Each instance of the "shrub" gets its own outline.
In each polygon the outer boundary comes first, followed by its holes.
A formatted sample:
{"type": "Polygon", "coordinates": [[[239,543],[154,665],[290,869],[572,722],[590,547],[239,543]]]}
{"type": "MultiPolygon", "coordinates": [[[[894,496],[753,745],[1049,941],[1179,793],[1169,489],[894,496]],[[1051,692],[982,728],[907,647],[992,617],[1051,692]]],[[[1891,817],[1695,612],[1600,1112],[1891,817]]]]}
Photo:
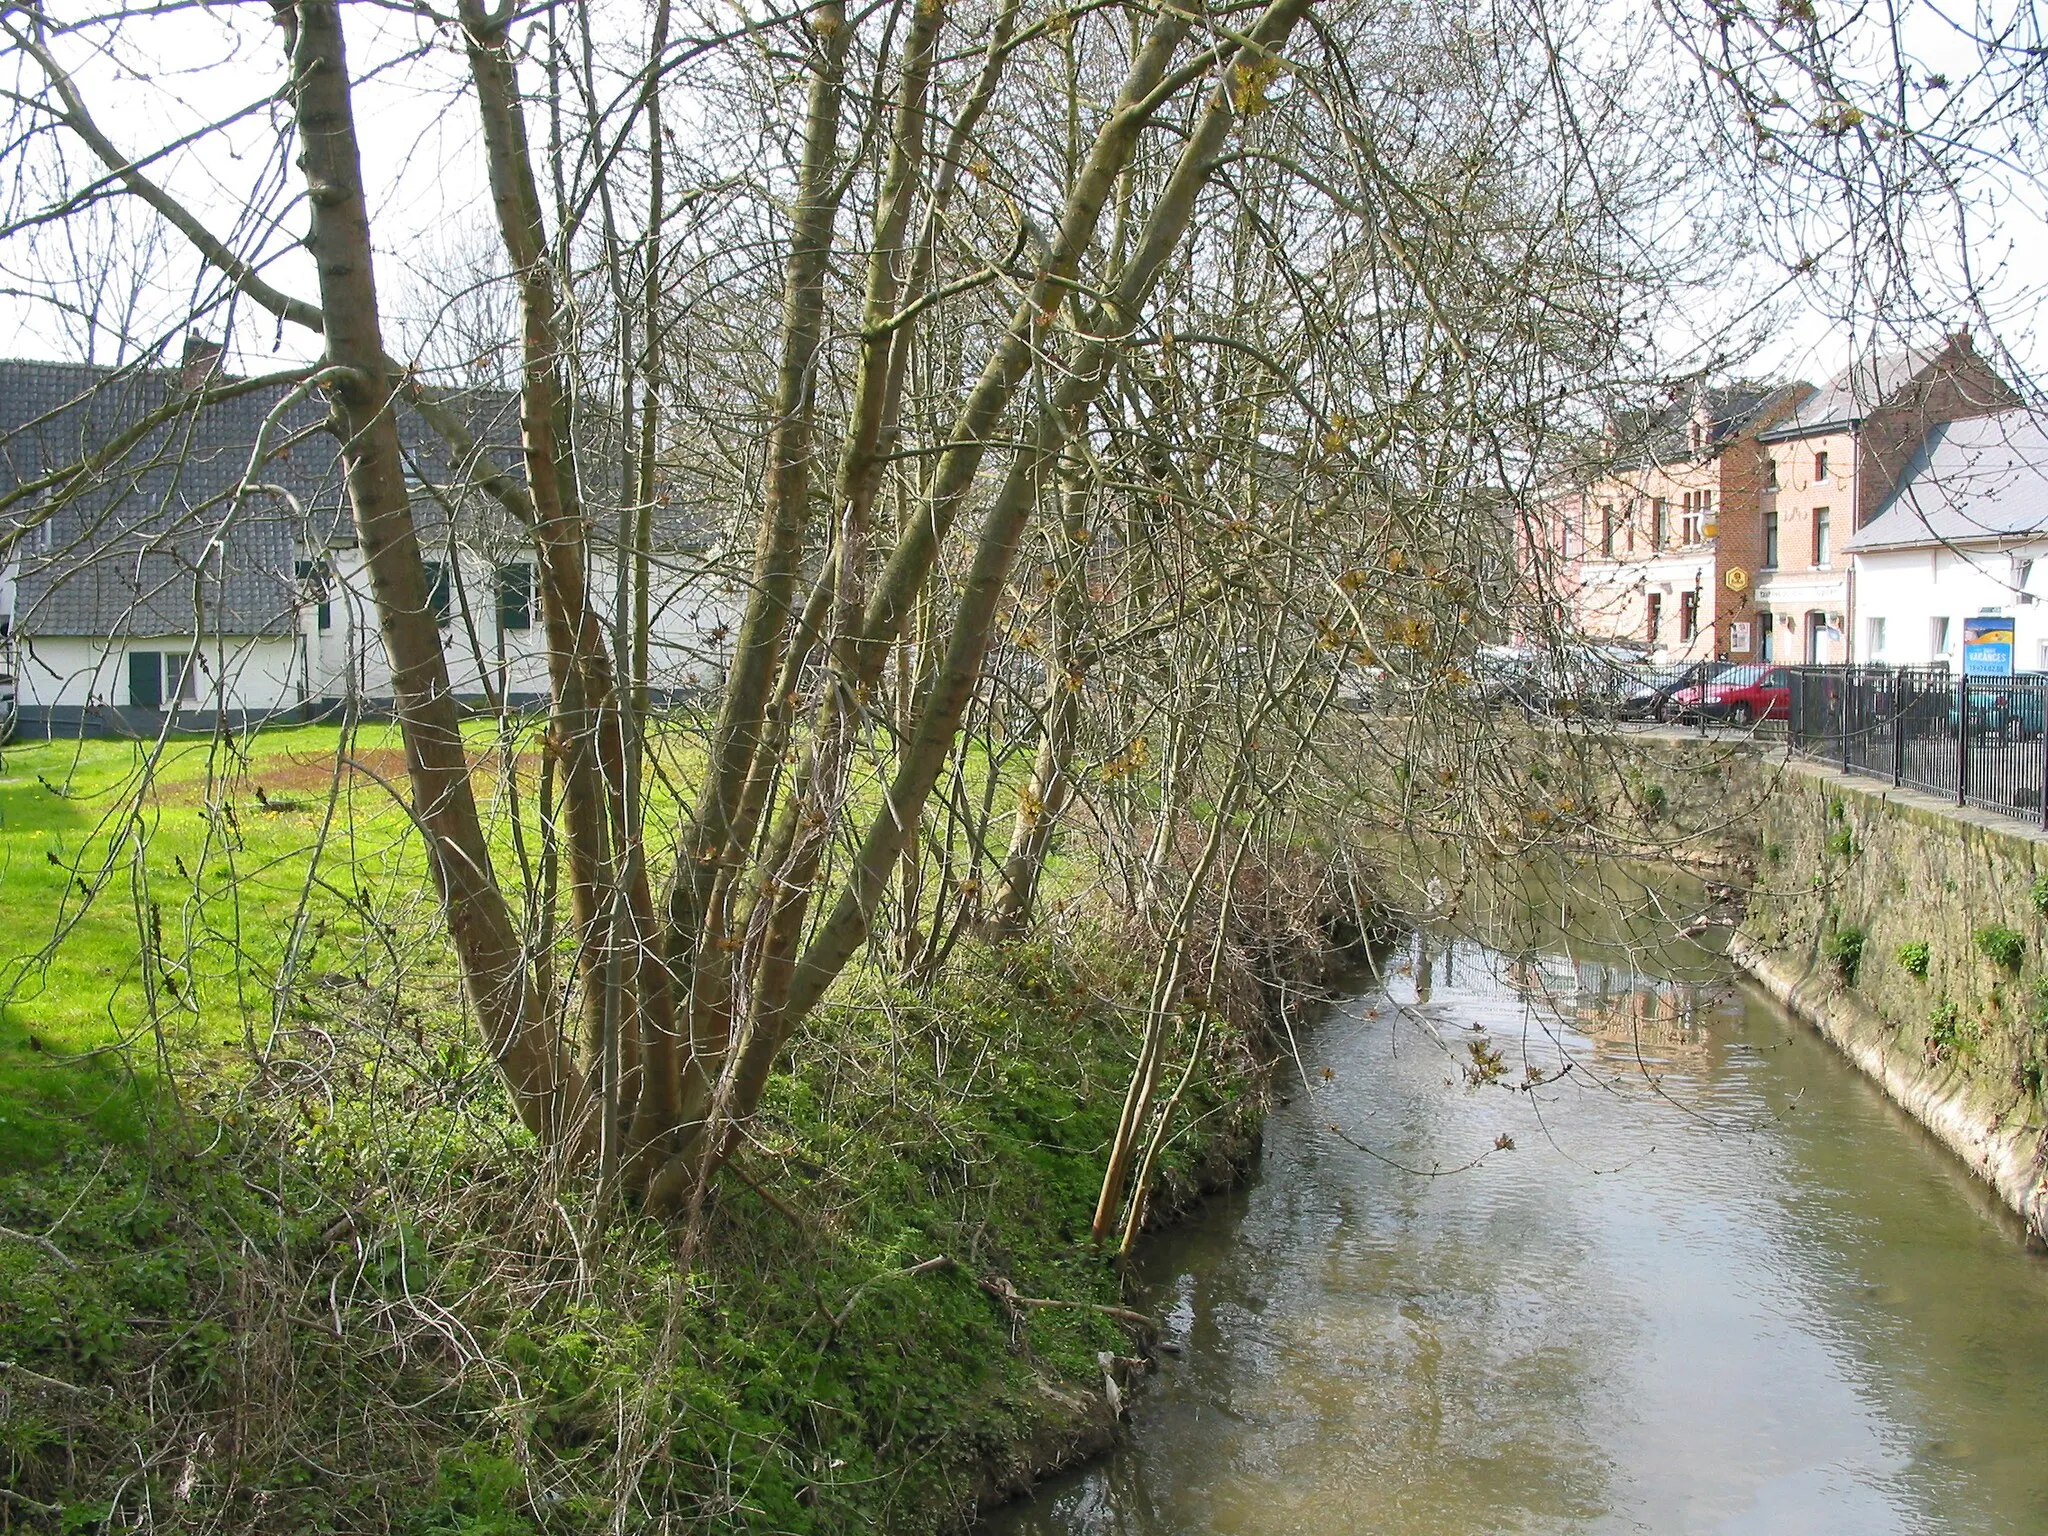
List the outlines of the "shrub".
{"type": "Polygon", "coordinates": [[[1916,940],[1901,944],[1895,954],[1901,967],[1918,979],[1924,980],[1928,976],[1931,960],[1930,947],[1926,941],[1916,940]]]}
{"type": "Polygon", "coordinates": [[[1823,955],[1828,959],[1843,982],[1853,984],[1865,945],[1866,935],[1863,929],[1852,927],[1840,929],[1826,936],[1821,945],[1823,955]]]}
{"type": "Polygon", "coordinates": [[[1973,941],[1979,951],[2001,969],[2016,974],[2019,969],[2025,949],[2025,938],[2017,931],[2001,925],[1992,925],[1976,930],[1973,941]]]}
{"type": "Polygon", "coordinates": [[[2037,914],[2048,917],[2048,874],[2041,874],[2034,878],[2030,886],[2030,897],[2037,914]]]}
{"type": "Polygon", "coordinates": [[[1652,817],[1660,816],[1666,809],[1668,802],[1667,794],[1662,784],[1650,783],[1643,788],[1641,798],[1645,812],[1652,817]]]}
{"type": "Polygon", "coordinates": [[[1831,833],[1826,840],[1826,850],[1831,855],[1844,858],[1852,856],[1856,848],[1853,835],[1845,825],[1831,833]]]}

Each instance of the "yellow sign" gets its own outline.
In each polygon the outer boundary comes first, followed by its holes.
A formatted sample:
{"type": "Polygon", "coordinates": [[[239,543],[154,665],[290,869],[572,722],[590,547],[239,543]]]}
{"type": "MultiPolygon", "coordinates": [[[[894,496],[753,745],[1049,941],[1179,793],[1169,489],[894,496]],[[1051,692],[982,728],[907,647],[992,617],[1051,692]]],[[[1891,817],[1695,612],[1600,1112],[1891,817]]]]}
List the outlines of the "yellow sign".
{"type": "Polygon", "coordinates": [[[1730,567],[1723,578],[1728,589],[1737,593],[1745,592],[1750,587],[1750,575],[1743,567],[1730,567]]]}

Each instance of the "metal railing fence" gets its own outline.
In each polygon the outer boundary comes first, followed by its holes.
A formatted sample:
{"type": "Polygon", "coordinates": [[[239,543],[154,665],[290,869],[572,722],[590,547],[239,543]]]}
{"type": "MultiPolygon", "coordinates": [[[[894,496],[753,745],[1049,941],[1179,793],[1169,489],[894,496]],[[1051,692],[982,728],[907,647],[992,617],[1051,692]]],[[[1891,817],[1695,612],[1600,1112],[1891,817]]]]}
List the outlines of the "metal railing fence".
{"type": "Polygon", "coordinates": [[[1856,666],[1790,667],[1788,743],[1794,754],[1836,767],[2048,827],[2048,729],[2048,674],[1966,675],[1935,668],[1856,666]]]}

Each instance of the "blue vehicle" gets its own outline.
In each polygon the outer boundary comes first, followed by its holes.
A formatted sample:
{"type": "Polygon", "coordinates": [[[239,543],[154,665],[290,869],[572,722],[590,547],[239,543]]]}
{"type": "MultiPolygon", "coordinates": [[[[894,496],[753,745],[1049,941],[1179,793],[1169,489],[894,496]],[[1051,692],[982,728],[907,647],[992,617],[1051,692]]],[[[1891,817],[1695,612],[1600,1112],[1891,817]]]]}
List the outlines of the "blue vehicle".
{"type": "MultiPolygon", "coordinates": [[[[2013,744],[2041,739],[2044,721],[2043,691],[2048,688],[2048,678],[2010,686],[1971,688],[1967,695],[1970,734],[1973,739],[1984,742],[1998,741],[2013,744]]],[[[1948,706],[1948,720],[1951,733],[1959,728],[1958,707],[1952,697],[1948,706]]]]}

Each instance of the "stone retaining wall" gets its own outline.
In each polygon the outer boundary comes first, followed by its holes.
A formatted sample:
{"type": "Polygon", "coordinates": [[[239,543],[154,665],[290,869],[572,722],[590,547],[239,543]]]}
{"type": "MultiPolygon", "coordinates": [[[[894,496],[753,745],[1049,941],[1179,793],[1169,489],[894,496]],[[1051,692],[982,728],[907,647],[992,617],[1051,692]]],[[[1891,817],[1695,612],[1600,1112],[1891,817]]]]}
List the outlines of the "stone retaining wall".
{"type": "Polygon", "coordinates": [[[2026,825],[1771,754],[1753,757],[1730,789],[1757,808],[1749,842],[1755,853],[1754,885],[1730,954],[1791,1010],[1816,1026],[1994,1187],[2036,1234],[2048,1240],[2048,1122],[2042,1107],[2048,1076],[2048,838],[2026,825]]]}

